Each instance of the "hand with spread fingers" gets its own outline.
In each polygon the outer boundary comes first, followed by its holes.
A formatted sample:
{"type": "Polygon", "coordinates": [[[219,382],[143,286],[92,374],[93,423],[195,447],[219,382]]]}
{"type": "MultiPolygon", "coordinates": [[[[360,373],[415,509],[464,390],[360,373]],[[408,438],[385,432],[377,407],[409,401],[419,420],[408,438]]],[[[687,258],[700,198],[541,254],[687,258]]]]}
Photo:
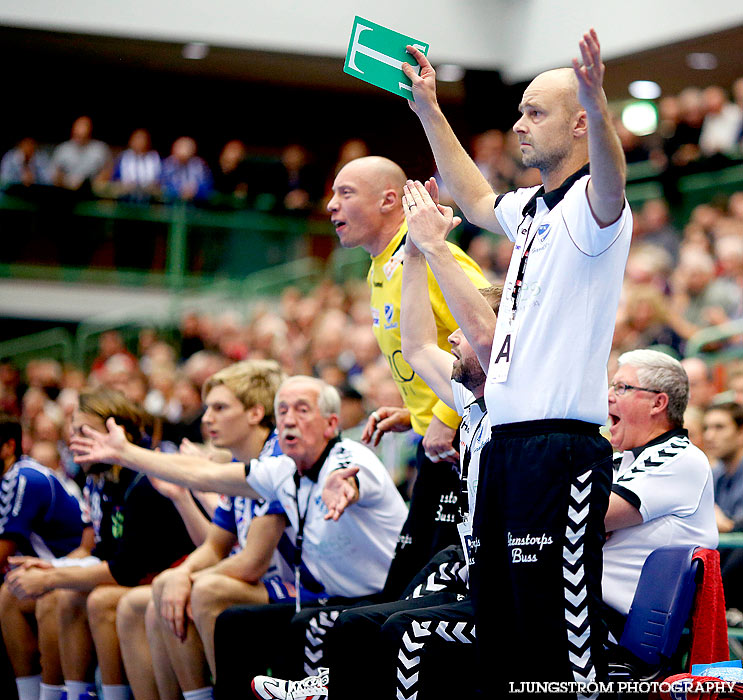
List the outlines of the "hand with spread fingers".
{"type": "Polygon", "coordinates": [[[111,417],[106,422],[107,433],[101,433],[88,426],[83,426],[81,435],[74,435],[70,442],[70,447],[75,457],[75,461],[80,464],[102,463],[113,464],[118,462],[125,447],[129,444],[124,429],[116,423],[115,419],[111,417]]]}
{"type": "Polygon", "coordinates": [[[345,468],[337,469],[329,474],[323,487],[322,498],[328,510],[324,520],[332,519],[337,522],[347,507],[357,502],[360,497],[358,483],[354,477],[360,471],[358,467],[353,466],[345,468]]]}
{"type": "MultiPolygon", "coordinates": [[[[460,217],[455,217],[451,208],[436,203],[425,186],[418,181],[413,182],[409,180],[404,187],[403,205],[405,209],[409,234],[418,249],[424,253],[433,249],[444,242],[449,234],[461,221],[460,217]]],[[[430,179],[427,185],[431,188],[430,179]]]]}
{"type": "Polygon", "coordinates": [[[605,67],[601,59],[600,44],[595,30],[591,28],[589,32],[585,33],[579,43],[583,63],[582,67],[577,58],[573,58],[572,63],[578,83],[578,98],[581,104],[587,112],[596,112],[606,105],[606,98],[603,88],[603,82],[605,67]]]}

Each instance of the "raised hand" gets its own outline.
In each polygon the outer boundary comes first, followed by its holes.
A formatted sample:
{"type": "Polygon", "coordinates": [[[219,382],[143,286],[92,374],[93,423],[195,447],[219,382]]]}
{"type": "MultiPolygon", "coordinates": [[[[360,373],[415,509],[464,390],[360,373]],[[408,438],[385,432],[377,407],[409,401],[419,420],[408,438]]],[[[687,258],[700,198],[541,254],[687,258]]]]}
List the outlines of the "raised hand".
{"type": "Polygon", "coordinates": [[[403,62],[402,69],[405,75],[411,80],[414,99],[408,101],[410,108],[417,114],[430,110],[437,107],[435,71],[426,56],[418,49],[409,45],[405,49],[416,61],[420,67],[420,73],[416,72],[410,64],[403,62]]]}
{"type": "MultiPolygon", "coordinates": [[[[418,249],[425,253],[444,241],[451,230],[460,224],[462,219],[454,216],[452,208],[440,205],[433,199],[426,186],[419,182],[408,181],[404,188],[403,204],[406,214],[409,234],[418,249]]],[[[432,189],[433,194],[438,198],[438,188],[431,185],[429,180],[428,187],[432,189]]]]}
{"type": "Polygon", "coordinates": [[[583,64],[582,66],[577,58],[573,58],[572,63],[575,74],[578,81],[578,97],[581,104],[587,112],[596,111],[607,102],[603,89],[603,83],[605,67],[601,59],[600,44],[595,30],[591,29],[588,33],[585,33],[579,43],[583,64]]]}
{"type": "Polygon", "coordinates": [[[325,515],[325,521],[330,519],[337,521],[341,516],[346,508],[359,500],[359,493],[357,485],[351,478],[358,473],[359,467],[348,467],[335,470],[328,475],[323,488],[322,497],[329,512],[325,515]]]}
{"type": "Polygon", "coordinates": [[[123,428],[117,425],[114,418],[109,418],[106,422],[107,433],[101,433],[88,426],[83,426],[81,435],[74,435],[70,442],[70,447],[75,457],[75,461],[82,464],[99,463],[113,464],[120,461],[122,452],[129,443],[123,428]]]}

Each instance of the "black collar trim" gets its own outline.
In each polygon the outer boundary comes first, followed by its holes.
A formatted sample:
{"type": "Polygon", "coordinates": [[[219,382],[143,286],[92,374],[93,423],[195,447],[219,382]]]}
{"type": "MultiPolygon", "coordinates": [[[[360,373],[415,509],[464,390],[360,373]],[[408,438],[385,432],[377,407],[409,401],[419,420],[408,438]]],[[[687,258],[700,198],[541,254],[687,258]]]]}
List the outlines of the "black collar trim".
{"type": "Polygon", "coordinates": [[[578,179],[590,174],[590,166],[588,163],[579,170],[570,176],[557,188],[549,192],[545,192],[543,185],[537,190],[524,207],[522,211],[522,216],[529,216],[534,217],[536,213],[537,203],[537,198],[542,197],[547,207],[551,210],[563,199],[565,195],[578,179]]]}
{"type": "Polygon", "coordinates": [[[298,471],[296,472],[297,478],[302,477],[306,477],[317,484],[320,471],[328,457],[330,452],[333,448],[340,440],[340,436],[336,436],[329,441],[319,458],[307,471],[300,475],[298,471]]]}
{"type": "Polygon", "coordinates": [[[673,428],[650,441],[644,445],[639,447],[633,448],[630,450],[636,459],[648,447],[660,444],[668,440],[673,437],[679,436],[688,437],[688,430],[681,428],[673,428]]]}

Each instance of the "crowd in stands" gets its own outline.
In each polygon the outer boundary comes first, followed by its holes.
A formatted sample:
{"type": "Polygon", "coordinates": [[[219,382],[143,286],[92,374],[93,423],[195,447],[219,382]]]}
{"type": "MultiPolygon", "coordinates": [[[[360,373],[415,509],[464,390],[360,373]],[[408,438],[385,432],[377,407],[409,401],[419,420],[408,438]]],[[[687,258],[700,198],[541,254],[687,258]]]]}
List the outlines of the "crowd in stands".
{"type": "MultiPolygon", "coordinates": [[[[349,160],[369,154],[368,145],[355,137],[341,144],[333,169],[325,173],[312,153],[301,144],[287,144],[280,152],[269,155],[253,153],[243,141],[235,139],[227,141],[213,163],[200,156],[197,142],[187,135],[175,138],[167,157],[154,150],[150,133],[145,127],[133,130],[125,147],[109,145],[94,138],[92,118],[82,115],[73,122],[69,140],[56,146],[41,145],[30,135],[22,136],[15,147],[5,153],[0,164],[0,185],[18,192],[33,185],[50,185],[95,196],[138,202],[181,200],[201,204],[255,207],[259,209],[310,210],[322,206],[334,174],[349,160]]],[[[686,172],[719,167],[727,156],[738,156],[743,138],[743,78],[739,78],[728,91],[717,84],[703,89],[690,86],[677,95],[665,96],[656,103],[660,120],[654,133],[640,138],[628,130],[617,115],[615,123],[629,163],[649,161],[666,176],[666,196],[675,205],[678,193],[673,190],[673,181],[686,172]]],[[[523,168],[515,134],[492,129],[474,136],[470,144],[473,158],[497,193],[539,182],[536,170],[523,168]]],[[[442,201],[447,201],[447,192],[442,190],[442,201]]]]}
{"type": "Polygon", "coordinates": [[[115,147],[94,138],[93,121],[83,114],[73,122],[69,140],[53,147],[41,145],[31,136],[22,137],[15,147],[5,153],[0,164],[0,186],[14,194],[30,196],[50,187],[77,193],[82,197],[98,197],[138,203],[183,201],[199,205],[230,208],[249,207],[262,210],[309,211],[321,205],[334,175],[348,160],[368,154],[368,146],[361,139],[350,139],[341,145],[337,162],[331,172],[324,173],[306,147],[299,144],[288,144],[276,154],[250,154],[244,142],[234,139],[225,143],[215,162],[209,163],[200,155],[197,142],[189,136],[180,136],[173,141],[169,155],[163,156],[153,149],[151,134],[146,128],[137,128],[131,134],[126,147],[115,147]]]}

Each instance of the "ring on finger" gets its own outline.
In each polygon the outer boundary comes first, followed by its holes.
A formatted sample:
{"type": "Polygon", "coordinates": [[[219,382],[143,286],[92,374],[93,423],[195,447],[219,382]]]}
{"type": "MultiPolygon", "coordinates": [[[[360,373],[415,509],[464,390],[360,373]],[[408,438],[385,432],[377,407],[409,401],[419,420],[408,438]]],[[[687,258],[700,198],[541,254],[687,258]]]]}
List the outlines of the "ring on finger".
{"type": "Polygon", "coordinates": [[[377,423],[380,422],[381,418],[379,414],[375,411],[374,410],[371,414],[371,416],[374,420],[376,424],[377,423]]]}

